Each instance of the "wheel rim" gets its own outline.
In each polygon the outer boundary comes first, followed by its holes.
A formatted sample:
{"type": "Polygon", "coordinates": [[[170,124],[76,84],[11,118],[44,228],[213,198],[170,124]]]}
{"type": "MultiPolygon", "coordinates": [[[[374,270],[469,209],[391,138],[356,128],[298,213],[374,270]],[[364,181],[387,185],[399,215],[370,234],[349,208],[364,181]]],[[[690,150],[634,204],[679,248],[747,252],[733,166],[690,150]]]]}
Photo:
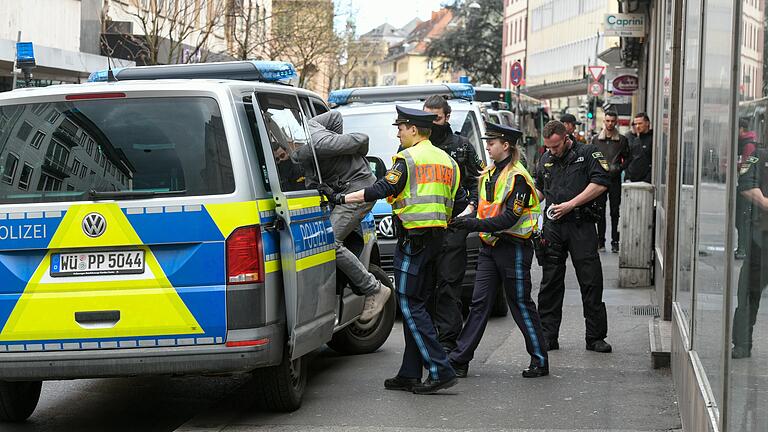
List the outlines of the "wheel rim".
{"type": "Polygon", "coordinates": [[[289,370],[291,382],[292,387],[297,390],[300,390],[302,386],[302,377],[303,379],[302,370],[302,357],[294,360],[289,363],[289,370]]]}
{"type": "Polygon", "coordinates": [[[363,339],[371,335],[378,329],[379,325],[383,318],[383,316],[387,309],[383,309],[375,318],[367,321],[362,321],[358,320],[350,325],[350,331],[354,336],[358,338],[363,339]]]}

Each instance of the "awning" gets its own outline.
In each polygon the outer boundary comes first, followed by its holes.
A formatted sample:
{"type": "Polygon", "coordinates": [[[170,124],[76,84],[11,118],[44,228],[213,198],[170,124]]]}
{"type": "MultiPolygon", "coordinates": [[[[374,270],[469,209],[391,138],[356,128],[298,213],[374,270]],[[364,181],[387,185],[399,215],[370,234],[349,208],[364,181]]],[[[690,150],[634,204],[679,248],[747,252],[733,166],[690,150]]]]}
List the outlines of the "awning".
{"type": "Polygon", "coordinates": [[[586,78],[579,79],[567,80],[527,87],[524,92],[527,95],[537,99],[549,99],[569,96],[586,95],[587,91],[588,81],[586,78]]]}

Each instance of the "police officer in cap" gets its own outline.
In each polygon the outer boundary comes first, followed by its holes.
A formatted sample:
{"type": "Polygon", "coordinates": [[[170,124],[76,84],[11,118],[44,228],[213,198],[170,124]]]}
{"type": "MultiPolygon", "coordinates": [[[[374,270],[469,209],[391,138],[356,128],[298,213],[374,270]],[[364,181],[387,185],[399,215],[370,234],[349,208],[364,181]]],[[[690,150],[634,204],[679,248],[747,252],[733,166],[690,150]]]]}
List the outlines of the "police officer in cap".
{"type": "Polygon", "coordinates": [[[450,225],[473,231],[480,231],[480,237],[483,243],[478,258],[477,270],[470,312],[465,325],[459,337],[457,348],[451,352],[450,358],[458,377],[466,377],[469,363],[484,333],[498,289],[504,289],[514,319],[525,340],[526,348],[531,358],[530,366],[522,372],[522,377],[531,378],[546,376],[549,372],[548,359],[540,321],[536,306],[531,297],[532,288],[530,270],[534,253],[531,239],[537,230],[540,211],[539,199],[531,176],[520,161],[520,151],[516,144],[522,133],[515,129],[486,122],[486,148],[494,164],[481,175],[477,217],[459,218],[452,220],[450,225]]]}
{"type": "Polygon", "coordinates": [[[571,141],[574,145],[582,144],[586,144],[586,139],[576,131],[576,126],[582,124],[571,114],[567,113],[560,116],[560,121],[565,127],[567,132],[567,136],[571,141]]]}
{"type": "Polygon", "coordinates": [[[607,317],[605,305],[602,300],[603,280],[595,222],[599,212],[594,210],[594,201],[605,192],[610,181],[607,161],[594,145],[588,144],[575,146],[568,140],[566,127],[560,121],[550,121],[543,129],[544,144],[547,150],[540,159],[537,167],[536,186],[540,194],[546,201],[542,238],[536,253],[543,272],[538,300],[539,312],[549,351],[560,348],[558,338],[562,315],[566,257],[570,254],[580,287],[586,328],[586,349],[604,353],[611,352],[612,348],[605,340],[607,333],[607,317]]]}
{"type": "Polygon", "coordinates": [[[385,381],[385,389],[411,391],[417,394],[431,394],[454,385],[457,380],[446,353],[438,341],[435,327],[425,305],[434,286],[435,264],[454,205],[454,198],[459,188],[460,172],[456,163],[448,154],[432,145],[429,139],[435,115],[425,111],[397,106],[397,118],[394,124],[397,128],[402,150],[393,157],[394,163],[385,176],[369,187],[349,194],[332,193],[331,201],[338,203],[372,202],[387,197],[393,208],[393,219],[396,223],[398,242],[393,261],[398,303],[403,315],[405,342],[402,365],[397,375],[385,381]],[[423,371],[426,366],[428,377],[422,382],[423,371]]]}

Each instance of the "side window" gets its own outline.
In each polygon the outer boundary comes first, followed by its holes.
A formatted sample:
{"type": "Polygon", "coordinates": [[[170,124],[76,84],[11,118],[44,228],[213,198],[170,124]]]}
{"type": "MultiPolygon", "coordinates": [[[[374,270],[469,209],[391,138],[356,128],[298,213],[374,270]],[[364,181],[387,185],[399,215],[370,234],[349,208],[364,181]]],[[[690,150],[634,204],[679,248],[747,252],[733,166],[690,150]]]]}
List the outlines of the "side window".
{"type": "Polygon", "coordinates": [[[309,101],[307,97],[299,97],[301,108],[305,116],[305,118],[312,118],[314,115],[309,103],[309,101]]]}
{"type": "Polygon", "coordinates": [[[319,115],[329,111],[325,104],[321,101],[314,98],[312,98],[312,104],[314,108],[315,114],[315,115],[319,115]]]}
{"type": "Polygon", "coordinates": [[[485,154],[483,143],[482,145],[480,130],[474,111],[469,111],[461,128],[460,134],[466,137],[474,148],[482,161],[486,163],[488,162],[485,154]]]}
{"type": "Polygon", "coordinates": [[[306,190],[305,181],[305,169],[312,169],[314,156],[308,146],[309,137],[305,125],[305,119],[295,96],[276,94],[258,94],[258,100],[262,117],[266,127],[271,150],[277,166],[282,192],[306,190]]]}

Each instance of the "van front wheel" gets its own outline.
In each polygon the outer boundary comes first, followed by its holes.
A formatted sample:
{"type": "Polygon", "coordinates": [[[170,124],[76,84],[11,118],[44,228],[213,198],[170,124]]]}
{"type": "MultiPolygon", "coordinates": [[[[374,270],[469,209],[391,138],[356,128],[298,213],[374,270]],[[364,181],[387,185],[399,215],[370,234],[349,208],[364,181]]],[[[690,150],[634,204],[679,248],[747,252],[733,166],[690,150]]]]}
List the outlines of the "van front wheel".
{"type": "Polygon", "coordinates": [[[42,381],[24,382],[14,382],[0,381],[0,421],[9,422],[21,422],[26,420],[33,412],[38,404],[41,392],[42,381]]]}

